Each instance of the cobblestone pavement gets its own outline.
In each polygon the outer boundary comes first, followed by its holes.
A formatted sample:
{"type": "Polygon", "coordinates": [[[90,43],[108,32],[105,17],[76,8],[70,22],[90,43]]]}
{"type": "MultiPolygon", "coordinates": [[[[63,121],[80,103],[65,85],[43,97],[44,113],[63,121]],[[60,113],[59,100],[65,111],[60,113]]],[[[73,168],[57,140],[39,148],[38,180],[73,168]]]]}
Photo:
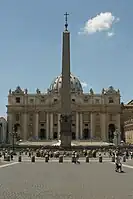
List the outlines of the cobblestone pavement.
{"type": "Polygon", "coordinates": [[[133,182],[132,178],[133,174],[133,169],[125,168],[124,167],[125,173],[116,173],[114,170],[114,165],[108,162],[102,163],[98,163],[92,162],[91,164],[83,163],[77,165],[70,163],[65,163],[61,164],[57,163],[45,163],[39,162],[33,163],[27,162],[24,162],[4,168],[0,168],[0,199],[63,199],[124,199],[129,199],[133,197],[133,182]]]}

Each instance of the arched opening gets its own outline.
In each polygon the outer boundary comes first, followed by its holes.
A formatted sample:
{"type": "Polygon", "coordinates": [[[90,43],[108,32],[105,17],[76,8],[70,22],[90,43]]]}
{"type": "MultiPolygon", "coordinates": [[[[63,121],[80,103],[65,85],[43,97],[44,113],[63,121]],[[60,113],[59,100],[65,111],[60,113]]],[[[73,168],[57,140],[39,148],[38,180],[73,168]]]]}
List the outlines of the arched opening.
{"type": "Polygon", "coordinates": [[[83,131],[83,139],[88,140],[86,139],[90,139],[90,132],[88,128],[85,128],[83,131]]]}
{"type": "Polygon", "coordinates": [[[58,137],[58,136],[57,132],[54,132],[53,137],[53,139],[57,139],[58,137]]]}
{"type": "Polygon", "coordinates": [[[46,130],[42,128],[40,130],[40,136],[39,136],[41,140],[47,139],[46,138],[46,130]]]}
{"type": "Polygon", "coordinates": [[[20,124],[19,123],[15,123],[17,124],[14,124],[14,132],[17,132],[20,128],[20,124]]]}
{"type": "Polygon", "coordinates": [[[113,124],[109,124],[108,129],[108,136],[109,142],[113,142],[115,129],[115,125],[113,124]]]}
{"type": "Polygon", "coordinates": [[[72,140],[75,140],[76,138],[76,133],[74,132],[72,132],[72,140]]]}

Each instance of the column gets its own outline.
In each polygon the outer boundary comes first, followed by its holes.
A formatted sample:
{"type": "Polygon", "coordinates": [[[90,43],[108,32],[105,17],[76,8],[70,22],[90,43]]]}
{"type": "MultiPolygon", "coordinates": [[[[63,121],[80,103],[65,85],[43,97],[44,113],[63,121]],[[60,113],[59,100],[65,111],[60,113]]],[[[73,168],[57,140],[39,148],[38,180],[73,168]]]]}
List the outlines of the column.
{"type": "Polygon", "coordinates": [[[50,139],[53,139],[53,113],[50,113],[50,139]]]}
{"type": "Polygon", "coordinates": [[[121,131],[120,118],[120,114],[117,114],[116,119],[116,130],[118,134],[117,140],[118,138],[117,143],[118,144],[120,144],[121,140],[121,131]]]}
{"type": "Polygon", "coordinates": [[[28,113],[23,113],[23,138],[26,142],[27,139],[28,127],[28,113]]]}
{"type": "Polygon", "coordinates": [[[107,119],[106,121],[107,116],[106,118],[106,113],[101,113],[101,137],[103,141],[107,141],[107,119]]]}
{"type": "Polygon", "coordinates": [[[81,112],[80,114],[80,139],[84,138],[83,137],[83,116],[81,112]]]}
{"type": "Polygon", "coordinates": [[[62,114],[58,114],[58,139],[60,139],[60,129],[61,131],[60,126],[60,115],[62,114]]]}
{"type": "Polygon", "coordinates": [[[76,138],[78,141],[79,137],[79,114],[80,113],[76,112],[76,138]]]}
{"type": "Polygon", "coordinates": [[[8,116],[8,129],[9,133],[12,133],[13,127],[13,117],[11,113],[9,113],[8,116]]]}
{"type": "Polygon", "coordinates": [[[120,114],[117,114],[116,119],[116,127],[120,133],[120,114]]]}
{"type": "Polygon", "coordinates": [[[91,115],[91,122],[90,135],[90,136],[92,140],[95,136],[95,113],[92,112],[91,115]]]}
{"type": "Polygon", "coordinates": [[[39,115],[37,111],[35,114],[35,138],[38,139],[39,135],[38,136],[39,124],[39,115]]]}
{"type": "Polygon", "coordinates": [[[12,113],[8,113],[8,140],[11,144],[12,142],[12,137],[10,133],[14,132],[13,131],[13,117],[12,113]]]}
{"type": "Polygon", "coordinates": [[[49,137],[49,113],[47,111],[46,116],[46,138],[48,141],[49,137]]]}

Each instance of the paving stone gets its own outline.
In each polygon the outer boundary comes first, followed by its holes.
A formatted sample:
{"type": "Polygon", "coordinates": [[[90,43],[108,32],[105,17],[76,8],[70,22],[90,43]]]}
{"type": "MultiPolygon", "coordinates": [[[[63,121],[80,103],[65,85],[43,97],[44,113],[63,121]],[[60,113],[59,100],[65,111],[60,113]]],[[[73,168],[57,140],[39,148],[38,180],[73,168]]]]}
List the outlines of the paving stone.
{"type": "Polygon", "coordinates": [[[102,199],[106,198],[110,199],[114,198],[121,199],[128,199],[133,197],[132,181],[133,169],[125,168],[126,173],[121,174],[114,171],[114,165],[107,162],[103,164],[97,164],[94,162],[90,164],[82,163],[80,165],[70,164],[48,163],[36,162],[34,165],[30,162],[24,162],[4,168],[0,168],[0,199],[35,199],[72,199],[94,199],[102,199]]]}

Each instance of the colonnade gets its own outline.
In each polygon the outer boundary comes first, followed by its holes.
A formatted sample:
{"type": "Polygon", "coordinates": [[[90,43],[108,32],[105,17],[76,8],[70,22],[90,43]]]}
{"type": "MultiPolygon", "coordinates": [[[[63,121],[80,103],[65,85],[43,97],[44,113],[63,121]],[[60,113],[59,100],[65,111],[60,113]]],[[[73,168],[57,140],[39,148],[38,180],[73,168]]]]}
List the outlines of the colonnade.
{"type": "MultiPolygon", "coordinates": [[[[77,140],[83,138],[84,124],[83,112],[76,112],[75,118],[75,136],[77,140]]],[[[48,112],[46,114],[46,124],[45,128],[46,134],[46,139],[53,139],[54,123],[54,113],[48,112]]],[[[101,139],[105,141],[108,139],[107,136],[108,128],[107,113],[100,113],[100,130],[101,136],[100,134],[101,139]]],[[[22,134],[22,138],[23,140],[27,140],[28,138],[28,113],[23,113],[22,128],[21,130],[23,131],[22,134]]],[[[34,116],[33,133],[34,137],[38,138],[39,136],[40,127],[39,126],[39,113],[35,111],[34,116]]],[[[95,119],[96,114],[95,112],[91,112],[90,115],[90,125],[89,127],[90,137],[93,138],[95,134],[96,121],[95,119]]],[[[60,125],[60,114],[58,114],[57,124],[56,129],[57,127],[57,137],[59,138],[61,128],[60,125]]],[[[116,123],[117,123],[116,125],[119,131],[120,129],[120,114],[117,115],[116,123]]],[[[12,119],[13,119],[11,114],[10,113],[9,122],[9,130],[11,133],[12,123],[13,122],[12,119]]]]}

